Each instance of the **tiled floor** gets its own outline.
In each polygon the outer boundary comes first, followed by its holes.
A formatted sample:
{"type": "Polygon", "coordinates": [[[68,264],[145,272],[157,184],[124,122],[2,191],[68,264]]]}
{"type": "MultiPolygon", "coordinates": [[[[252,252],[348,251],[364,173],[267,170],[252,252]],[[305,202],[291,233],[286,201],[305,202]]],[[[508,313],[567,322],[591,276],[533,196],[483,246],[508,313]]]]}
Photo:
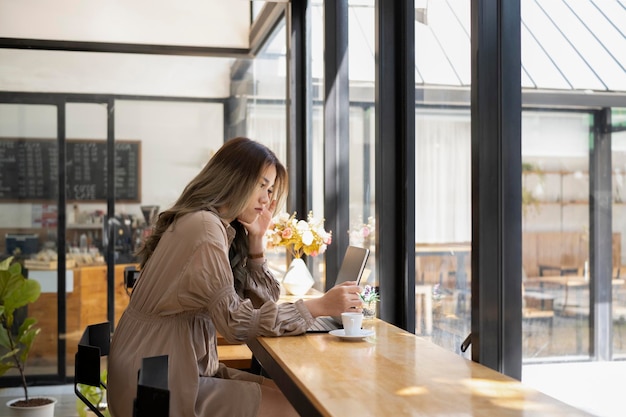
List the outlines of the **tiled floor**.
{"type": "MultiPolygon", "coordinates": [[[[595,362],[527,365],[523,367],[523,377],[524,383],[569,404],[589,412],[598,417],[623,417],[626,403],[623,396],[626,385],[626,360],[616,362],[595,362]]],[[[33,387],[28,390],[31,395],[49,395],[57,398],[58,402],[55,409],[55,417],[79,417],[76,408],[76,398],[74,394],[72,385],[60,385],[62,386],[33,387]]],[[[0,389],[0,403],[4,404],[11,399],[22,394],[22,390],[17,388],[0,389]]],[[[5,415],[0,407],[0,416],[5,415]]]]}
{"type": "Polygon", "coordinates": [[[626,384],[626,361],[567,363],[527,365],[523,367],[522,379],[524,383],[562,401],[589,412],[599,417],[622,417],[626,415],[626,400],[624,396],[626,384]]]}

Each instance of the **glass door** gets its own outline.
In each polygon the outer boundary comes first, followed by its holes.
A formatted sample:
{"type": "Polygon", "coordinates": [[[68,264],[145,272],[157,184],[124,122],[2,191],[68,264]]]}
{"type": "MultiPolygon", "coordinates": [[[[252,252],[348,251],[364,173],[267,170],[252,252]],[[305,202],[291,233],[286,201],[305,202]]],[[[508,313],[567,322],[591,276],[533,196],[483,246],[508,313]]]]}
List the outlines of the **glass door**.
{"type": "MultiPolygon", "coordinates": [[[[54,104],[24,104],[0,103],[0,251],[2,259],[9,257],[22,264],[26,276],[41,283],[41,294],[39,299],[16,313],[17,327],[27,317],[33,317],[38,321],[37,325],[41,330],[32,347],[28,362],[28,376],[39,375],[57,378],[59,373],[58,362],[59,341],[58,320],[64,313],[59,314],[57,241],[60,224],[58,207],[59,115],[59,107],[54,104]]],[[[11,370],[2,377],[3,385],[18,378],[18,372],[11,370]]],[[[66,282],[72,283],[72,269],[67,269],[66,282]]]]}
{"type": "Polygon", "coordinates": [[[107,123],[107,103],[67,103],[65,107],[66,156],[65,187],[66,194],[65,215],[65,248],[68,273],[72,274],[72,281],[66,283],[66,330],[65,334],[67,374],[73,374],[74,366],[74,358],[81,335],[88,325],[108,321],[108,271],[106,263],[106,229],[104,225],[107,212],[108,186],[107,123]]]}

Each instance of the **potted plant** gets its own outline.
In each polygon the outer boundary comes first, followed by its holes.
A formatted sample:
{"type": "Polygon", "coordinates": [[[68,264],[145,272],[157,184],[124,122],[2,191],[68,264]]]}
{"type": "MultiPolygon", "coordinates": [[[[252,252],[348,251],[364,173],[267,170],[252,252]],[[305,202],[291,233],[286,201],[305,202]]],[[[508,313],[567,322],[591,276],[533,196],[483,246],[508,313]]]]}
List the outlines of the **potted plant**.
{"type": "Polygon", "coordinates": [[[361,293],[358,294],[363,303],[362,308],[364,319],[370,319],[376,317],[376,311],[377,303],[380,299],[379,295],[375,288],[369,285],[366,285],[361,293]]]}
{"type": "Polygon", "coordinates": [[[9,257],[0,263],[0,377],[11,369],[18,369],[24,391],[24,398],[11,400],[6,404],[13,416],[25,415],[34,416],[53,416],[56,399],[47,397],[29,398],[25,375],[25,367],[30,349],[40,329],[34,327],[36,319],[29,317],[25,318],[21,324],[15,322],[15,311],[37,300],[41,292],[40,284],[36,281],[27,279],[22,273],[22,266],[18,263],[12,263],[14,257],[9,257]]]}

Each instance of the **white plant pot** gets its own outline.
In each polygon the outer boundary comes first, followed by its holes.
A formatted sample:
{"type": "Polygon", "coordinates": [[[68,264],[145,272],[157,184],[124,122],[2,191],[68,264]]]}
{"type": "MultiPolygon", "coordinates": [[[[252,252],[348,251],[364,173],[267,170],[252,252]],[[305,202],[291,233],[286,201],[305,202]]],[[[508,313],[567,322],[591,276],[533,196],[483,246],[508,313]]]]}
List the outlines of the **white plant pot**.
{"type": "Polygon", "coordinates": [[[304,261],[300,258],[294,258],[292,261],[282,281],[282,285],[289,294],[299,296],[305,294],[314,284],[314,280],[304,261]]]}
{"type": "Polygon", "coordinates": [[[13,403],[20,400],[23,400],[23,398],[18,398],[10,400],[6,403],[6,407],[8,410],[8,416],[15,417],[54,417],[54,411],[55,405],[57,401],[56,398],[46,396],[44,397],[40,396],[30,397],[28,398],[46,398],[52,400],[51,403],[40,406],[34,407],[17,407],[10,405],[13,403]]]}

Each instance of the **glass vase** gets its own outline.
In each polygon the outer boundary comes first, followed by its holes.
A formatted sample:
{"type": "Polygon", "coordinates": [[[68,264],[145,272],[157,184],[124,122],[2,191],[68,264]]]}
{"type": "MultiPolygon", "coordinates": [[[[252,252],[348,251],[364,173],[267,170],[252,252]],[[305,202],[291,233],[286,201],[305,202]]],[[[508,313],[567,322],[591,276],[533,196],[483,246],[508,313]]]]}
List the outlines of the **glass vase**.
{"type": "Polygon", "coordinates": [[[377,301],[371,301],[369,302],[364,302],[362,308],[363,316],[364,320],[372,319],[376,317],[377,307],[377,301]]]}

